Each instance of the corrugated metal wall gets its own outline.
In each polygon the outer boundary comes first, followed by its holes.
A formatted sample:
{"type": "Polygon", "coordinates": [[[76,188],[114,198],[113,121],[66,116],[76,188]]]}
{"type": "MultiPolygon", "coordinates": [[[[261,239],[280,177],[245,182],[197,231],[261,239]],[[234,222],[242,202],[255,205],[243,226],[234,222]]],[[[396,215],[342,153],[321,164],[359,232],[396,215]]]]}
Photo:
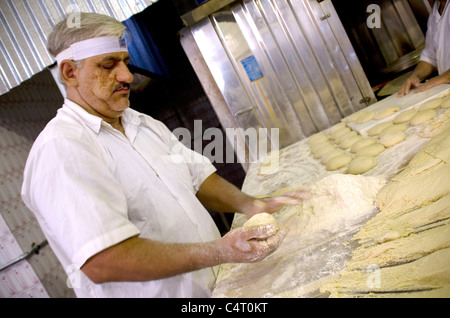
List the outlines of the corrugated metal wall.
{"type": "Polygon", "coordinates": [[[86,12],[95,12],[104,14],[114,17],[120,21],[124,21],[134,14],[140,12],[159,0],[32,0],[1,0],[0,5],[0,96],[55,62],[46,49],[47,37],[56,23],[60,21],[65,15],[79,11],[86,12]]]}

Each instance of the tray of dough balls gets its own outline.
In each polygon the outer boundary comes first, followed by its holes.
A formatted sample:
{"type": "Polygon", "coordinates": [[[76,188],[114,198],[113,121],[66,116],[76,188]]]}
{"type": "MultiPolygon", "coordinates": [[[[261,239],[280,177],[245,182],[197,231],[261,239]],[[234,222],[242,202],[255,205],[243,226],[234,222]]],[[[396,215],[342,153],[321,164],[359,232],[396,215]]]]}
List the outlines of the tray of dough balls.
{"type": "MultiPolygon", "coordinates": [[[[396,111],[388,116],[377,119],[372,119],[370,124],[364,127],[353,125],[345,118],[339,123],[308,138],[307,142],[310,148],[312,156],[323,164],[328,171],[353,174],[363,174],[369,176],[383,176],[389,179],[399,172],[429,139],[443,127],[450,124],[450,96],[449,87],[432,97],[417,103],[401,111],[396,111]]],[[[381,108],[376,104],[367,107],[366,111],[378,112],[381,108]]]]}
{"type": "Polygon", "coordinates": [[[397,94],[392,95],[357,112],[343,119],[347,126],[363,135],[367,135],[369,129],[378,124],[385,122],[390,122],[394,124],[401,124],[405,123],[415,125],[419,124],[436,116],[438,112],[436,109],[441,108],[450,108],[450,84],[444,84],[432,88],[423,92],[417,93],[412,92],[400,98],[397,94]]]}

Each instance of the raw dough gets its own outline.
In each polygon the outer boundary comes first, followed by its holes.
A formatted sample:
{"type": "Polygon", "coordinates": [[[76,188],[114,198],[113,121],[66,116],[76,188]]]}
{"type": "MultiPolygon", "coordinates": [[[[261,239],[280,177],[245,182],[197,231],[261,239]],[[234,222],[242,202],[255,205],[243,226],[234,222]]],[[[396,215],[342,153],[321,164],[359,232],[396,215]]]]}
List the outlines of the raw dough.
{"type": "Polygon", "coordinates": [[[390,132],[397,131],[401,131],[403,132],[407,130],[408,128],[408,124],[404,123],[400,124],[392,124],[392,125],[387,127],[380,132],[379,137],[380,138],[381,138],[385,135],[390,132]]]}
{"type": "Polygon", "coordinates": [[[318,149],[314,152],[314,158],[318,159],[320,158],[327,153],[336,149],[336,146],[335,146],[331,144],[325,144],[324,146],[318,149]]]}
{"type": "Polygon", "coordinates": [[[375,136],[379,134],[382,130],[392,125],[392,122],[390,121],[386,121],[388,122],[383,122],[376,125],[370,128],[367,132],[368,135],[371,136],[375,136]]]}
{"type": "Polygon", "coordinates": [[[346,154],[339,155],[331,159],[326,166],[326,169],[329,171],[333,171],[341,168],[345,166],[351,162],[353,158],[351,155],[344,153],[346,154]]]}
{"type": "Polygon", "coordinates": [[[413,109],[409,109],[409,110],[404,111],[399,114],[394,118],[393,123],[396,124],[404,123],[409,121],[413,116],[417,114],[417,110],[413,109]]]}
{"type": "Polygon", "coordinates": [[[352,174],[361,174],[366,172],[370,170],[376,166],[377,164],[377,160],[372,156],[361,156],[352,160],[348,166],[347,173],[352,174]]]}
{"type": "Polygon", "coordinates": [[[340,143],[340,148],[344,149],[348,149],[349,148],[355,143],[363,138],[362,136],[358,135],[354,136],[351,136],[344,140],[340,143]]]}
{"type": "Polygon", "coordinates": [[[263,212],[264,213],[260,213],[256,214],[243,224],[243,227],[249,228],[252,227],[257,227],[267,225],[273,225],[277,230],[279,227],[279,225],[277,221],[271,214],[263,212]]]}
{"type": "Polygon", "coordinates": [[[358,294],[365,294],[378,291],[385,292],[417,291],[419,289],[430,289],[439,288],[450,284],[450,253],[450,248],[446,248],[435,252],[428,255],[415,261],[401,265],[381,268],[374,264],[375,268],[365,268],[358,270],[345,270],[340,273],[340,277],[333,280],[321,287],[320,292],[330,292],[332,297],[341,297],[358,296],[358,294]],[[378,273],[379,281],[376,280],[375,270],[379,271],[378,273]]]}
{"type": "Polygon", "coordinates": [[[315,134],[309,137],[308,142],[309,145],[311,145],[323,142],[328,140],[329,139],[326,134],[325,134],[322,132],[315,134]]]}
{"type": "Polygon", "coordinates": [[[339,129],[346,127],[347,127],[345,122],[340,122],[336,124],[330,128],[329,127],[328,133],[331,134],[339,129]]]}
{"type": "Polygon", "coordinates": [[[362,148],[369,145],[374,144],[377,142],[377,139],[373,138],[363,138],[363,139],[353,144],[350,150],[353,153],[355,153],[362,148]]]}
{"type": "Polygon", "coordinates": [[[430,109],[428,110],[420,111],[410,119],[410,125],[418,125],[422,123],[426,122],[430,120],[436,116],[436,111],[432,109],[430,109]]]}
{"type": "Polygon", "coordinates": [[[340,128],[332,133],[330,133],[331,138],[335,140],[340,136],[346,133],[351,131],[351,129],[347,127],[342,127],[344,128],[340,128]]]}
{"type": "Polygon", "coordinates": [[[374,144],[370,145],[369,145],[362,148],[358,150],[358,152],[354,155],[357,157],[366,156],[370,156],[375,157],[381,153],[385,150],[385,146],[379,143],[374,144]]]}
{"type": "Polygon", "coordinates": [[[384,145],[386,147],[390,147],[395,145],[401,142],[406,139],[406,133],[405,133],[401,131],[393,131],[387,133],[381,138],[380,139],[380,144],[384,145]]]}
{"type": "Polygon", "coordinates": [[[345,151],[341,149],[336,148],[336,149],[331,151],[327,153],[323,156],[322,156],[321,160],[322,164],[327,165],[330,160],[339,155],[345,154],[345,151]]]}
{"type": "Polygon", "coordinates": [[[359,134],[355,131],[351,131],[344,133],[338,136],[335,141],[337,144],[341,144],[343,140],[345,140],[353,136],[357,136],[359,134]]]}
{"type": "Polygon", "coordinates": [[[442,98],[435,98],[428,101],[427,101],[420,106],[419,111],[429,110],[430,109],[434,109],[438,108],[441,104],[442,102],[442,98]]]}
{"type": "Polygon", "coordinates": [[[440,106],[441,108],[445,109],[450,108],[450,96],[448,96],[444,98],[440,106]]]}
{"type": "Polygon", "coordinates": [[[398,106],[390,106],[378,111],[374,116],[374,119],[379,120],[387,117],[390,116],[396,112],[400,109],[398,106]]]}
{"type": "Polygon", "coordinates": [[[369,121],[372,120],[375,114],[375,112],[373,111],[362,111],[361,113],[356,120],[357,125],[358,124],[361,124],[369,121]]]}

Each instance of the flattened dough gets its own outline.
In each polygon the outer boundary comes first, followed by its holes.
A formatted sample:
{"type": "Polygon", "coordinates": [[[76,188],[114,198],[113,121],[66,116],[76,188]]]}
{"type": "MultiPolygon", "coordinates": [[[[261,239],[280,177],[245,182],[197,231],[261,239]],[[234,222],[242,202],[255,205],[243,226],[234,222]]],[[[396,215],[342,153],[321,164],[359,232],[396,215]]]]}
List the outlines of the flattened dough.
{"type": "Polygon", "coordinates": [[[450,96],[448,96],[444,98],[440,106],[441,108],[446,109],[450,108],[450,96]]]}
{"type": "Polygon", "coordinates": [[[341,154],[343,155],[339,155],[331,159],[326,166],[326,169],[329,171],[333,171],[342,168],[351,162],[353,158],[351,155],[347,154],[341,154]]]}
{"type": "Polygon", "coordinates": [[[374,144],[370,145],[369,145],[360,149],[355,155],[357,157],[366,156],[370,156],[375,157],[381,153],[385,150],[385,146],[379,143],[374,144]]]}
{"type": "Polygon", "coordinates": [[[374,118],[374,119],[378,120],[383,119],[392,115],[400,109],[398,106],[389,106],[375,113],[374,118]]]}
{"type": "Polygon", "coordinates": [[[392,125],[387,127],[380,132],[379,137],[380,138],[381,138],[385,135],[390,132],[397,131],[401,131],[403,132],[407,130],[408,128],[408,124],[404,123],[400,124],[392,124],[392,125]]]}
{"type": "Polygon", "coordinates": [[[386,121],[388,122],[383,122],[376,125],[370,128],[367,132],[369,136],[374,136],[378,135],[381,131],[388,127],[392,125],[392,122],[390,121],[386,121]]]}
{"type": "Polygon", "coordinates": [[[256,214],[243,224],[243,227],[249,228],[252,227],[257,227],[267,225],[273,225],[277,230],[279,227],[279,225],[277,221],[271,214],[267,213],[263,212],[265,213],[260,213],[256,214]]]}
{"type": "Polygon", "coordinates": [[[429,100],[425,102],[420,106],[419,111],[429,110],[430,109],[434,109],[438,108],[441,104],[442,102],[442,98],[436,98],[429,100]]]}
{"type": "Polygon", "coordinates": [[[340,144],[340,148],[344,149],[348,149],[349,148],[355,143],[363,138],[363,137],[359,135],[354,135],[356,136],[351,136],[343,140],[342,141],[340,144]]]}
{"type": "Polygon", "coordinates": [[[369,121],[373,119],[375,114],[375,112],[373,111],[362,111],[360,115],[357,117],[356,122],[357,124],[361,124],[369,121]]]}
{"type": "Polygon", "coordinates": [[[374,157],[370,156],[361,156],[352,160],[348,166],[347,173],[352,174],[361,174],[366,172],[370,170],[376,166],[377,165],[377,161],[374,157]]]}
{"type": "Polygon", "coordinates": [[[436,115],[437,114],[435,110],[431,109],[428,110],[420,111],[410,119],[410,125],[415,126],[413,125],[418,125],[422,123],[426,122],[434,118],[436,115]]]}
{"type": "Polygon", "coordinates": [[[413,109],[409,109],[407,110],[402,112],[395,117],[393,121],[394,124],[398,124],[408,122],[413,116],[417,114],[417,110],[413,109]]]}
{"type": "Polygon", "coordinates": [[[401,142],[406,139],[406,133],[405,133],[401,131],[393,131],[387,133],[381,138],[380,139],[380,144],[384,145],[386,147],[390,147],[395,145],[401,142]]]}
{"type": "Polygon", "coordinates": [[[377,139],[373,138],[364,138],[360,140],[353,144],[350,150],[353,153],[355,153],[362,148],[369,145],[374,144],[377,142],[377,139]]]}

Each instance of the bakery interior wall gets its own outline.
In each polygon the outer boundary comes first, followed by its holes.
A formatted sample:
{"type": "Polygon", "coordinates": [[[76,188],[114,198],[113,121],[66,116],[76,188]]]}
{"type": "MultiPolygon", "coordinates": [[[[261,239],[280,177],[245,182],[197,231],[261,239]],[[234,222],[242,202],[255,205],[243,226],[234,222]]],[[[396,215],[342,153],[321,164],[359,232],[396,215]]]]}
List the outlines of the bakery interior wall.
{"type": "MultiPolygon", "coordinates": [[[[22,202],[20,195],[24,165],[33,142],[39,133],[62,105],[63,97],[50,71],[45,69],[4,94],[0,96],[0,267],[31,250],[33,246],[45,242],[45,238],[35,218],[22,202]]],[[[151,42],[147,48],[158,51],[156,55],[160,60],[161,70],[157,73],[146,70],[144,65],[130,65],[136,79],[131,96],[132,107],[162,121],[172,130],[178,127],[185,127],[189,129],[194,140],[194,120],[201,120],[203,130],[211,127],[222,128],[180,44],[177,32],[182,27],[182,23],[170,0],[161,0],[123,23],[141,30],[143,40],[151,42]]],[[[73,290],[66,286],[67,276],[48,245],[43,244],[38,253],[0,272],[0,298],[13,297],[74,297],[73,290]]],[[[214,162],[219,174],[240,188],[246,175],[240,163],[231,163],[223,164],[214,162]]],[[[227,231],[231,220],[231,214],[226,216],[210,211],[221,232],[227,231]]]]}

